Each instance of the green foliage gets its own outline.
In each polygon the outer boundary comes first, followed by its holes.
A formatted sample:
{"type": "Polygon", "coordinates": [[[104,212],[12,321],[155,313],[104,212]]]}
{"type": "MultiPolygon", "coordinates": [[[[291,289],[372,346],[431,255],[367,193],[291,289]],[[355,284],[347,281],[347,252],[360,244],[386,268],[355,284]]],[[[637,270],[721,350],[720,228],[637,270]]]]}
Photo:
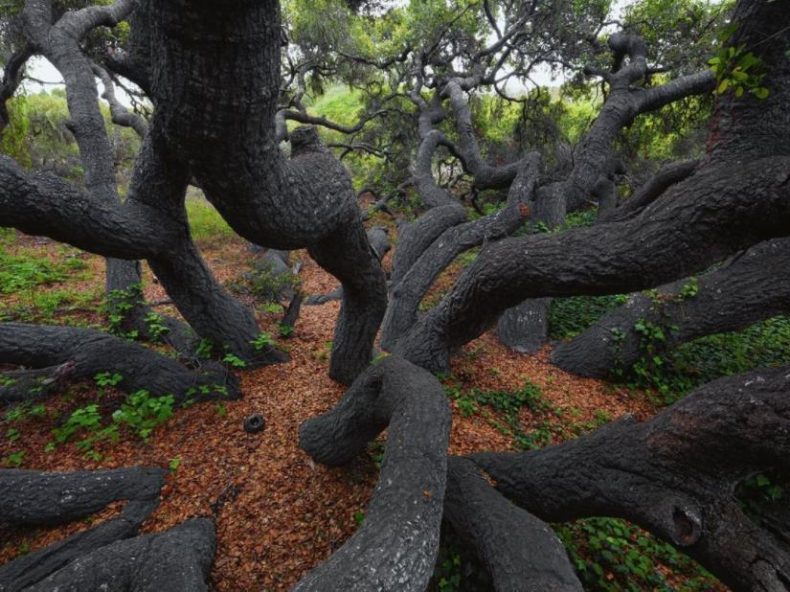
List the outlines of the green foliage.
{"type": "Polygon", "coordinates": [[[607,313],[623,304],[627,297],[623,295],[614,295],[612,296],[603,296],[589,297],[585,296],[553,299],[549,311],[549,334],[551,339],[569,339],[581,333],[592,325],[607,313]]]}
{"type": "Polygon", "coordinates": [[[33,418],[41,418],[46,416],[46,407],[42,404],[33,404],[29,402],[23,402],[8,409],[5,414],[5,420],[11,422],[17,422],[33,418]]]}
{"type": "Polygon", "coordinates": [[[10,453],[3,458],[3,465],[7,467],[18,468],[23,464],[26,452],[23,450],[10,453]]]}
{"type": "Polygon", "coordinates": [[[56,264],[46,257],[28,253],[17,255],[11,255],[0,245],[0,294],[8,294],[42,285],[60,282],[66,280],[68,268],[66,264],[56,264]]]}
{"type": "Polygon", "coordinates": [[[136,339],[138,336],[137,330],[125,331],[125,326],[128,320],[129,314],[138,306],[142,304],[144,300],[142,288],[142,284],[136,283],[123,290],[113,290],[108,293],[106,297],[105,307],[108,317],[108,330],[111,334],[130,339],[136,339]]]}
{"type": "Polygon", "coordinates": [[[261,351],[267,348],[275,346],[275,342],[270,334],[266,332],[261,332],[251,343],[256,351],[261,351]]]}
{"type": "Polygon", "coordinates": [[[106,387],[112,387],[116,386],[122,382],[123,378],[122,374],[116,373],[105,372],[101,372],[94,375],[94,380],[98,388],[102,389],[106,387]]]}
{"type": "Polygon", "coordinates": [[[217,211],[201,194],[203,193],[191,188],[185,203],[192,237],[198,245],[204,247],[218,244],[234,236],[234,232],[217,211]]]}
{"type": "Polygon", "coordinates": [[[354,512],[353,517],[355,523],[358,529],[359,528],[364,524],[365,519],[365,515],[364,511],[360,510],[358,510],[354,512]]]}
{"type": "Polygon", "coordinates": [[[235,368],[241,369],[246,367],[247,363],[235,354],[228,352],[223,356],[222,361],[224,363],[235,368]]]}
{"type": "Polygon", "coordinates": [[[570,558],[585,589],[592,592],[619,592],[623,590],[634,592],[649,590],[672,592],[676,589],[666,575],[661,566],[669,567],[673,574],[686,576],[682,590],[689,592],[709,590],[717,581],[702,568],[670,545],[661,541],[623,520],[611,518],[590,518],[554,527],[568,551],[570,558]]]}
{"type": "MultiPolygon", "coordinates": [[[[3,134],[0,151],[14,158],[20,165],[37,170],[45,170],[73,181],[81,181],[84,173],[76,142],[68,128],[69,114],[63,90],[57,89],[50,94],[43,92],[38,94],[14,97],[9,103],[10,124],[3,134]]],[[[139,150],[140,141],[133,130],[112,125],[108,108],[102,104],[102,111],[114,151],[114,160],[122,169],[123,176],[129,177],[134,157],[139,150]]]]}
{"type": "MultiPolygon", "coordinates": [[[[98,460],[101,456],[92,449],[96,442],[106,440],[117,441],[122,427],[146,442],[154,429],[168,420],[173,415],[175,399],[172,395],[154,396],[145,390],[138,390],[128,395],[120,407],[112,413],[111,420],[108,424],[98,404],[92,403],[74,410],[63,423],[52,431],[54,440],[53,446],[76,440],[76,447],[90,457],[98,460]]],[[[114,386],[120,381],[115,374],[101,373],[97,377],[97,383],[101,382],[103,386],[114,386]]]]}
{"type": "Polygon", "coordinates": [[[740,97],[747,91],[759,99],[766,99],[770,91],[761,84],[765,76],[764,65],[761,59],[742,46],[725,46],[712,58],[708,62],[716,75],[717,83],[716,93],[722,95],[731,90],[736,97],[740,97]]]}
{"type": "Polygon", "coordinates": [[[522,449],[532,449],[541,447],[551,442],[553,427],[548,421],[543,421],[530,431],[524,431],[519,414],[523,408],[528,408],[536,417],[545,416],[555,412],[553,406],[544,399],[538,386],[527,380],[522,388],[516,392],[500,391],[487,391],[474,388],[465,390],[451,383],[445,382],[445,391],[450,398],[456,401],[457,407],[463,416],[467,417],[482,412],[483,407],[496,411],[505,421],[504,425],[489,413],[483,413],[491,424],[503,433],[513,438],[515,443],[522,449]]]}
{"type": "Polygon", "coordinates": [[[175,403],[173,395],[153,396],[146,390],[138,390],[127,397],[125,402],[112,415],[113,422],[120,426],[126,426],[130,431],[138,436],[146,442],[154,428],[162,424],[172,417],[175,403]]]}
{"type": "Polygon", "coordinates": [[[169,332],[169,329],[165,323],[165,319],[160,315],[152,310],[151,312],[147,313],[144,319],[150,339],[155,342],[161,341],[164,335],[169,332]]]}

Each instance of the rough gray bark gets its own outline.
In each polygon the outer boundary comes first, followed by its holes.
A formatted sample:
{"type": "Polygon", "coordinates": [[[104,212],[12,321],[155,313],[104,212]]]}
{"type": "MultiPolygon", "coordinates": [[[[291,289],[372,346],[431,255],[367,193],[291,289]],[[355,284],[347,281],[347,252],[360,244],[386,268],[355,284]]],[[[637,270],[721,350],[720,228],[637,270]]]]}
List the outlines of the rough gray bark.
{"type": "Polygon", "coordinates": [[[446,454],[451,416],[442,387],[431,374],[397,357],[390,357],[370,368],[356,380],[339,404],[330,412],[307,421],[300,427],[300,446],[317,461],[332,466],[346,464],[383,430],[388,427],[388,437],[380,477],[361,528],[324,563],[312,571],[296,586],[295,590],[357,591],[378,590],[423,591],[432,574],[438,548],[447,466],[446,454]]]}
{"type": "Polygon", "coordinates": [[[100,510],[111,502],[123,499],[147,503],[158,503],[159,492],[164,482],[166,471],[161,469],[137,467],[120,469],[66,473],[51,473],[13,469],[0,470],[0,521],[20,525],[55,525],[82,518],[100,510]]]}
{"type": "Polygon", "coordinates": [[[682,280],[660,287],[655,295],[635,294],[621,307],[606,315],[586,331],[569,342],[558,346],[552,353],[552,362],[566,370],[585,376],[604,377],[617,370],[626,370],[644,356],[658,355],[679,345],[702,336],[741,329],[755,322],[790,311],[790,276],[778,270],[790,269],[790,239],[776,239],[755,245],[728,265],[700,276],[698,280],[682,280]],[[661,340],[646,340],[634,327],[640,321],[661,328],[665,337],[661,340]],[[695,295],[683,296],[683,289],[693,285],[697,291],[695,295]]]}
{"type": "Polygon", "coordinates": [[[435,207],[418,217],[415,221],[403,224],[399,229],[397,245],[394,255],[390,279],[393,285],[399,283],[405,275],[424,252],[441,234],[451,227],[460,224],[466,220],[466,213],[463,207],[457,202],[443,206],[435,207]]]}
{"type": "Polygon", "coordinates": [[[20,557],[0,567],[0,592],[18,592],[38,582],[77,559],[114,542],[135,536],[140,525],[158,505],[158,497],[154,496],[149,500],[128,502],[120,517],[108,521],[86,531],[78,533],[38,551],[20,557]]]}
{"type": "Polygon", "coordinates": [[[790,406],[787,395],[790,385],[790,366],[778,369],[755,371],[709,383],[644,424],[628,417],[573,441],[532,452],[510,454],[488,453],[473,455],[473,460],[495,481],[497,489],[520,506],[547,521],[562,521],[597,515],[623,517],[672,542],[693,557],[735,591],[786,590],[790,581],[790,548],[768,531],[762,529],[743,513],[735,497],[735,486],[756,471],[777,470],[785,474],[790,470],[790,406]]]}
{"type": "Polygon", "coordinates": [[[116,542],[100,548],[85,556],[77,559],[35,584],[26,588],[24,592],[49,592],[56,590],[63,592],[160,592],[164,590],[175,592],[199,592],[208,590],[206,582],[209,574],[215,550],[215,533],[213,523],[206,518],[194,518],[162,533],[142,536],[116,542]]]}
{"type": "Polygon", "coordinates": [[[582,587],[576,576],[563,546],[549,526],[507,500],[486,482],[472,461],[452,456],[448,461],[448,479],[444,511],[444,517],[464,540],[470,544],[491,575],[496,592],[548,591],[553,592],[582,591],[582,587]]]}
{"type": "Polygon", "coordinates": [[[517,352],[531,354],[537,352],[546,342],[548,331],[548,310],[551,302],[551,298],[537,298],[527,300],[505,311],[497,322],[497,336],[504,345],[517,352]]]}
{"type": "Polygon", "coordinates": [[[381,346],[389,350],[395,347],[398,341],[416,322],[419,303],[439,274],[460,254],[487,241],[492,241],[508,236],[521,226],[530,211],[525,206],[513,204],[496,213],[477,220],[453,226],[444,232],[426,249],[399,283],[391,289],[390,301],[382,325],[381,346]]]}
{"type": "MultiPolygon", "coordinates": [[[[774,31],[778,45],[762,43],[756,46],[768,72],[763,82],[770,90],[769,97],[762,101],[748,95],[723,98],[721,108],[751,123],[717,131],[716,148],[692,176],[668,189],[666,195],[627,220],[567,231],[561,234],[508,239],[489,245],[463,274],[453,291],[399,342],[396,350],[424,367],[442,371],[448,368],[449,353],[485,331],[501,311],[528,297],[607,294],[629,292],[659,285],[700,271],[731,254],[763,240],[790,234],[790,132],[787,128],[787,106],[790,102],[790,63],[778,47],[790,45],[789,33],[775,27],[784,20],[786,7],[762,2],[750,17],[743,19],[739,38],[756,42],[768,31],[774,31]]],[[[740,19],[748,9],[742,5],[735,17],[740,19]]]]}
{"type": "MultiPolygon", "coordinates": [[[[173,360],[135,343],[92,329],[35,325],[16,323],[1,323],[0,328],[0,362],[29,367],[52,369],[52,378],[57,378],[58,368],[67,379],[90,378],[100,372],[119,373],[123,378],[118,387],[129,392],[144,389],[155,395],[173,394],[178,401],[222,397],[239,397],[238,380],[217,364],[207,364],[202,372],[192,371],[173,360]],[[209,387],[209,393],[199,393],[199,387],[209,387]]],[[[33,380],[20,381],[22,388],[18,388],[14,383],[0,387],[0,402],[14,402],[33,399],[47,394],[50,383],[45,382],[51,377],[32,376],[33,380]]]]}
{"type": "Polygon", "coordinates": [[[608,221],[622,220],[643,208],[657,199],[671,186],[689,177],[699,164],[700,160],[691,160],[672,163],[663,167],[647,182],[642,186],[629,198],[621,203],[617,207],[610,210],[601,215],[600,220],[608,221]]]}
{"type": "Polygon", "coordinates": [[[242,3],[231,10],[204,4],[182,8],[169,3],[142,2],[141,9],[152,17],[148,19],[153,70],[151,93],[156,109],[152,127],[159,130],[170,151],[194,174],[209,199],[237,233],[257,244],[281,249],[308,248],[313,257],[344,284],[344,299],[334,338],[330,376],[349,383],[369,362],[374,338],[387,301],[384,275],[368,244],[348,175],[342,165],[319,143],[314,129],[295,130],[291,135],[292,153],[289,161],[280,153],[275,136],[275,117],[279,84],[281,35],[278,2],[268,0],[262,3],[242,3]],[[186,82],[196,77],[202,81],[199,86],[186,82]],[[219,47],[216,42],[219,37],[227,40],[219,47]],[[253,45],[261,51],[248,51],[253,45]]]}

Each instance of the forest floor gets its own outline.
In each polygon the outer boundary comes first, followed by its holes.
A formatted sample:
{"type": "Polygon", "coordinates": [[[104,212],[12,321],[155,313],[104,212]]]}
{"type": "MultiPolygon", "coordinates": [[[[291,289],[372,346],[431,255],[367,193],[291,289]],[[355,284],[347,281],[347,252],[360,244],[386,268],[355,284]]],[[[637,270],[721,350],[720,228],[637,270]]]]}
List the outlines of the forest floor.
{"type": "MultiPolygon", "coordinates": [[[[218,546],[210,582],[217,591],[287,590],[309,570],[336,550],[364,519],[364,510],[376,481],[380,443],[342,469],[319,466],[298,448],[298,427],[303,421],[334,406],[345,389],[327,377],[329,350],[339,302],[304,307],[291,337],[279,338],[276,323],[282,313],[253,299],[262,330],[271,333],[291,357],[288,363],[240,372],[243,399],[199,404],[178,411],[145,440],[122,432],[119,441],[95,441],[87,453],[72,441],[52,446],[53,432],[72,411],[100,398],[116,400],[121,396],[110,387],[99,388],[91,381],[72,386],[63,396],[51,398],[37,414],[6,414],[0,422],[0,464],[28,469],[59,471],[143,465],[171,468],[158,508],[142,527],[145,533],[165,530],[193,516],[211,516],[216,520],[218,546]],[[263,414],[267,425],[261,433],[249,434],[242,429],[244,418],[253,413],[263,414]]],[[[575,437],[628,413],[643,419],[656,413],[656,405],[649,393],[571,375],[548,363],[549,347],[532,356],[511,353],[489,332],[456,355],[450,376],[443,377],[453,408],[450,454],[463,454],[486,450],[517,450],[519,444],[540,446],[575,437]],[[527,393],[515,415],[495,403],[515,392],[527,393]]],[[[7,256],[47,261],[63,272],[59,280],[0,291],[0,319],[107,326],[102,314],[103,262],[100,258],[43,239],[6,235],[3,245],[7,256]]],[[[122,504],[115,504],[91,519],[56,528],[18,530],[0,525],[0,565],[22,554],[39,549],[117,514],[122,504]]],[[[224,233],[197,240],[209,265],[222,284],[231,285],[250,269],[252,253],[237,235],[224,233]]],[[[301,284],[304,294],[325,294],[338,285],[302,251],[294,256],[302,261],[301,284]]],[[[149,302],[167,301],[165,293],[146,269],[145,296],[149,302]]],[[[671,566],[660,565],[656,568],[680,589],[713,590],[713,585],[683,586],[683,577],[671,575],[671,566]]],[[[157,312],[173,314],[172,306],[159,304],[157,312]]],[[[600,578],[614,582],[616,574],[605,572],[600,578]]],[[[447,578],[441,590],[454,590],[447,578]]]]}

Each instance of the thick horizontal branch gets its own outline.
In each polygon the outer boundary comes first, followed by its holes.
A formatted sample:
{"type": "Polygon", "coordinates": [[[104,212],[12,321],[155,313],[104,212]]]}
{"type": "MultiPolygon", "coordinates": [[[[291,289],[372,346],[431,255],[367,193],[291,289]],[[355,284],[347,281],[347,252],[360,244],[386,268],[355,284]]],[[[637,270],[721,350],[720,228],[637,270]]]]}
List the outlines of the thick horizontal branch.
{"type": "MultiPolygon", "coordinates": [[[[238,397],[238,381],[221,366],[208,365],[206,370],[201,372],[188,369],[172,359],[132,342],[93,329],[32,325],[17,323],[0,323],[0,362],[35,368],[47,368],[67,364],[69,379],[90,378],[101,372],[119,373],[123,378],[118,387],[129,392],[144,389],[155,395],[173,394],[178,401],[216,397],[238,397]]],[[[0,401],[18,401],[20,393],[11,385],[0,387],[0,401]]],[[[27,392],[28,399],[37,397],[36,391],[27,392]]]]}
{"type": "Polygon", "coordinates": [[[154,208],[129,199],[121,204],[81,190],[64,180],[49,174],[27,174],[10,157],[0,156],[0,223],[4,226],[14,227],[28,234],[46,236],[96,254],[125,259],[144,259],[167,249],[174,240],[186,232],[186,228],[163,216],[154,208]]]}
{"type": "Polygon", "coordinates": [[[489,453],[474,455],[473,460],[495,481],[497,489],[521,506],[545,520],[564,521],[591,515],[624,517],[665,538],[702,563],[733,590],[784,590],[790,580],[790,549],[743,514],[733,493],[737,484],[757,471],[778,471],[786,476],[790,470],[790,404],[787,395],[790,384],[790,367],[769,370],[760,370],[716,381],[702,387],[645,424],[626,418],[576,440],[532,452],[511,454],[489,453]]]}
{"type": "Polygon", "coordinates": [[[160,534],[150,534],[116,542],[98,549],[72,562],[26,590],[28,592],[49,592],[56,589],[65,592],[101,592],[107,590],[115,590],[129,592],[204,592],[208,590],[207,581],[213,560],[216,545],[214,525],[210,519],[194,518],[160,534]]]}
{"type": "Polygon", "coordinates": [[[778,156],[757,161],[706,167],[687,180],[674,186],[665,198],[647,207],[637,216],[628,220],[549,235],[534,235],[491,243],[461,277],[452,292],[402,339],[396,350],[424,367],[440,370],[447,369],[449,352],[479,335],[491,325],[502,311],[527,298],[632,292],[693,274],[735,252],[759,241],[790,233],[790,157],[778,156]]]}
{"type": "Polygon", "coordinates": [[[59,524],[82,518],[100,510],[113,501],[122,500],[132,500],[140,502],[158,500],[160,490],[164,483],[166,471],[162,469],[136,467],[111,470],[90,471],[67,473],[53,473],[12,469],[0,470],[0,521],[20,525],[50,525],[59,524]]]}
{"type": "Polygon", "coordinates": [[[655,294],[635,294],[621,307],[611,312],[569,343],[558,346],[552,353],[552,362],[565,369],[585,376],[603,377],[619,370],[628,369],[642,357],[650,358],[701,336],[741,329],[755,322],[790,311],[790,275],[779,270],[790,269],[790,239],[777,239],[755,245],[729,265],[695,278],[683,280],[659,288],[655,294]],[[652,333],[647,336],[636,328],[640,324],[652,333]]]}

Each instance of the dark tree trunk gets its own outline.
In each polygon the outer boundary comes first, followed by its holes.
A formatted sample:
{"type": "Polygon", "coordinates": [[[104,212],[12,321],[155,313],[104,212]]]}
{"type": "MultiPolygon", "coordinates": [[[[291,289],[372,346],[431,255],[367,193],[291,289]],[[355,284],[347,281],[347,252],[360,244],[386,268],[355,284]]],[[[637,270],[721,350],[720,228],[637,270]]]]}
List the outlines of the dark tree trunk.
{"type": "Polygon", "coordinates": [[[423,591],[430,579],[437,553],[447,470],[446,457],[451,415],[442,387],[431,374],[399,358],[390,357],[370,368],[356,380],[339,404],[330,412],[307,421],[300,427],[300,446],[317,461],[333,466],[347,463],[383,430],[389,429],[380,477],[362,527],[322,565],[312,571],[296,586],[295,590],[358,591],[376,590],[423,591]]]}
{"type": "Polygon", "coordinates": [[[586,331],[568,343],[558,346],[552,353],[552,361],[562,368],[583,376],[605,377],[617,370],[626,370],[644,356],[660,355],[678,345],[706,335],[742,329],[755,322],[790,311],[790,276],[778,270],[790,269],[790,239],[775,239],[754,246],[725,267],[689,280],[683,280],[661,287],[653,295],[633,294],[626,304],[605,316],[586,331]],[[636,325],[648,328],[652,335],[646,336],[636,325]],[[652,334],[657,330],[661,330],[661,339],[652,334]]]}
{"type": "Polygon", "coordinates": [[[737,484],[757,471],[775,471],[790,475],[790,406],[787,395],[790,385],[790,367],[772,370],[761,370],[709,383],[645,424],[626,418],[571,442],[532,452],[511,454],[485,453],[472,456],[474,461],[493,479],[499,492],[544,520],[563,521],[589,516],[617,516],[635,522],[678,546],[736,591],[768,590],[785,591],[790,584],[790,547],[750,520],[742,511],[733,493],[737,484]]]}
{"type": "MultiPolygon", "coordinates": [[[[91,378],[101,372],[119,373],[123,378],[118,387],[130,392],[143,388],[155,395],[173,394],[179,402],[229,396],[235,398],[239,396],[238,380],[217,364],[208,364],[203,372],[192,371],[173,360],[137,344],[91,329],[4,323],[0,325],[0,362],[30,367],[52,369],[52,379],[59,379],[58,372],[64,373],[66,379],[91,378]],[[200,387],[208,387],[208,393],[200,393],[200,387]]],[[[33,387],[47,387],[49,376],[44,376],[42,381],[25,381],[20,389],[13,383],[0,387],[0,402],[14,402],[33,399],[49,392],[46,388],[38,390],[33,387]]]]}
{"type": "MultiPolygon", "coordinates": [[[[692,176],[672,186],[663,198],[654,202],[629,219],[570,231],[557,235],[507,239],[488,246],[457,283],[455,289],[403,338],[396,349],[418,364],[438,371],[448,368],[449,352],[479,335],[495,321],[497,314],[527,297],[609,294],[636,291],[690,275],[760,241],[790,234],[790,131],[787,126],[790,91],[790,63],[780,48],[790,46],[790,31],[776,27],[788,18],[787,5],[774,3],[740,4],[734,18],[741,23],[737,42],[754,45],[768,72],[762,83],[771,90],[767,99],[759,100],[747,93],[740,97],[728,96],[720,100],[720,122],[737,112],[737,123],[715,131],[713,150],[692,176]],[[777,43],[760,43],[765,35],[774,34],[777,43]]],[[[656,99],[647,96],[648,105],[656,99]]]]}
{"type": "Polygon", "coordinates": [[[55,525],[79,519],[101,510],[111,502],[123,499],[157,504],[160,490],[164,482],[166,471],[162,469],[138,468],[62,473],[55,473],[10,469],[0,470],[0,521],[20,525],[55,525]]]}
{"type": "Polygon", "coordinates": [[[286,161],[275,140],[275,117],[279,79],[281,34],[278,2],[269,0],[262,3],[244,2],[231,10],[215,5],[202,4],[184,8],[173,3],[143,2],[140,8],[149,15],[152,60],[155,64],[151,95],[157,109],[152,128],[160,132],[170,152],[192,171],[211,202],[234,229],[253,243],[281,249],[308,248],[313,257],[344,283],[344,299],[336,329],[330,375],[348,383],[369,363],[374,338],[387,301],[384,274],[368,243],[353,190],[345,168],[319,144],[315,130],[309,127],[291,133],[292,157],[286,161]],[[200,78],[201,85],[188,83],[200,78]]]}
{"type": "Polygon", "coordinates": [[[472,546],[492,577],[496,592],[519,592],[525,590],[538,590],[550,592],[583,591],[564,548],[548,525],[511,503],[488,484],[474,464],[466,459],[451,457],[448,461],[448,478],[444,517],[461,537],[472,546]]]}
{"type": "Polygon", "coordinates": [[[436,278],[461,253],[490,240],[495,240],[512,234],[523,222],[527,211],[517,205],[511,205],[497,213],[478,220],[453,226],[441,234],[423,253],[399,283],[392,288],[390,302],[383,321],[381,343],[383,348],[392,349],[400,338],[416,323],[419,304],[436,278]]]}
{"type": "Polygon", "coordinates": [[[102,592],[106,591],[129,592],[200,592],[208,590],[207,580],[211,567],[215,550],[215,530],[212,521],[204,518],[193,518],[161,534],[152,534],[119,541],[100,548],[74,561],[35,584],[25,589],[26,592],[102,592]]]}
{"type": "Polygon", "coordinates": [[[142,523],[158,505],[160,490],[164,483],[165,471],[160,469],[128,468],[124,469],[70,473],[41,473],[33,471],[10,470],[0,471],[1,496],[0,503],[0,521],[16,524],[49,525],[76,520],[100,510],[111,502],[121,499],[129,500],[121,516],[33,553],[22,556],[0,567],[0,592],[18,592],[41,581],[56,571],[106,545],[134,536],[142,523]]]}
{"type": "Polygon", "coordinates": [[[448,229],[458,225],[466,220],[466,212],[460,204],[455,203],[433,208],[412,222],[404,224],[399,230],[397,246],[393,259],[392,271],[390,279],[393,285],[397,285],[431,244],[443,233],[448,229]]]}

